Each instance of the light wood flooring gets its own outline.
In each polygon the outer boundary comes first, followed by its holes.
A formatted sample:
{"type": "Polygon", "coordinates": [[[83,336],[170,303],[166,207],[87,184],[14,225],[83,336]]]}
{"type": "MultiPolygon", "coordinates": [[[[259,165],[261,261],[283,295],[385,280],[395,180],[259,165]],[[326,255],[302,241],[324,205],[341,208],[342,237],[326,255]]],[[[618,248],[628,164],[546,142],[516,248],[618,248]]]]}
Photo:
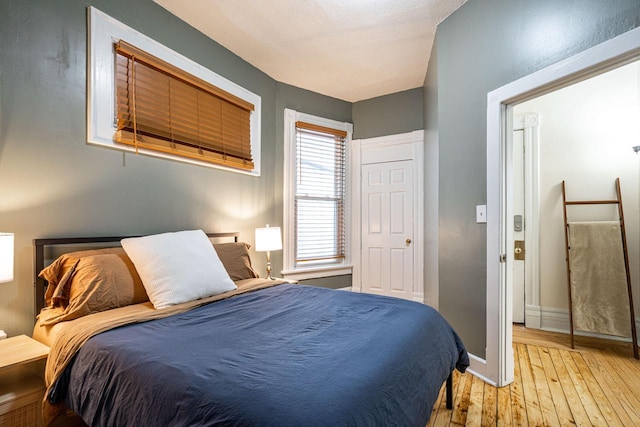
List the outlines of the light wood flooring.
{"type": "Polygon", "coordinates": [[[514,325],[513,334],[515,367],[514,382],[509,386],[498,388],[489,385],[469,373],[460,374],[456,371],[454,377],[454,400],[453,410],[447,410],[445,405],[444,386],[434,407],[428,426],[563,426],[567,425],[588,426],[640,426],[640,361],[634,359],[630,343],[576,336],[575,351],[570,348],[569,335],[533,330],[514,325]]]}

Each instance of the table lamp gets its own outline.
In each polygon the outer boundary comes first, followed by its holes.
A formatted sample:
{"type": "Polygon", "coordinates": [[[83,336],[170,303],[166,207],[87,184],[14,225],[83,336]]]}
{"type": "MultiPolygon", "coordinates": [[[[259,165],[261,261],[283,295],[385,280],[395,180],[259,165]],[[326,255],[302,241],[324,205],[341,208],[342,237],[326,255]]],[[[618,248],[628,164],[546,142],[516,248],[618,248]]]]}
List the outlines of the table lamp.
{"type": "Polygon", "coordinates": [[[14,233],[4,233],[0,232],[0,283],[10,282],[13,281],[14,257],[14,233]]]}
{"type": "Polygon", "coordinates": [[[270,251],[281,250],[282,248],[282,240],[280,227],[271,227],[267,224],[265,228],[257,228],[255,231],[255,250],[258,252],[266,252],[267,260],[267,274],[265,278],[275,280],[271,275],[270,256],[270,251]]]}

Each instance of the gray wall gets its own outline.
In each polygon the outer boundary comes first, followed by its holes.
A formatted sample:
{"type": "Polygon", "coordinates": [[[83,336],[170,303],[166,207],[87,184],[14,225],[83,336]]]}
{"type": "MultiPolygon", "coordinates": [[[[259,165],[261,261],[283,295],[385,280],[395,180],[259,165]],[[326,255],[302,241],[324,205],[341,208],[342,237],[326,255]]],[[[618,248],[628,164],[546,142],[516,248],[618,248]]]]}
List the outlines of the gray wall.
{"type": "MultiPolygon", "coordinates": [[[[280,225],[282,221],[282,106],[351,122],[351,104],[278,83],[164,10],[150,0],[0,1],[0,36],[3,46],[0,50],[0,230],[14,232],[16,236],[15,281],[0,285],[0,327],[11,335],[30,334],[33,323],[33,304],[32,239],[56,236],[139,234],[198,228],[210,231],[240,230],[242,240],[253,243],[253,228],[266,224],[280,225]],[[108,14],[262,97],[262,155],[263,175],[259,178],[149,157],[137,156],[86,144],[86,53],[87,31],[86,8],[90,4],[108,14]]],[[[265,254],[252,254],[258,271],[264,271],[265,254]]],[[[279,272],[282,264],[281,251],[273,254],[274,271],[279,272]]],[[[338,277],[336,287],[344,283],[344,277],[338,277]]],[[[322,284],[331,287],[331,279],[322,284]]]]}
{"type": "Polygon", "coordinates": [[[360,139],[391,135],[399,134],[423,129],[423,91],[421,87],[353,103],[353,110],[354,130],[353,139],[360,139]]]}
{"type": "MultiPolygon", "coordinates": [[[[486,234],[484,225],[475,224],[475,205],[486,202],[486,98],[488,92],[640,25],[640,2],[636,0],[594,0],[572,1],[544,0],[471,0],[438,26],[437,49],[437,87],[439,159],[439,309],[460,334],[471,353],[485,356],[486,328],[486,234]]],[[[433,107],[433,98],[428,98],[427,110],[433,107]]]]}

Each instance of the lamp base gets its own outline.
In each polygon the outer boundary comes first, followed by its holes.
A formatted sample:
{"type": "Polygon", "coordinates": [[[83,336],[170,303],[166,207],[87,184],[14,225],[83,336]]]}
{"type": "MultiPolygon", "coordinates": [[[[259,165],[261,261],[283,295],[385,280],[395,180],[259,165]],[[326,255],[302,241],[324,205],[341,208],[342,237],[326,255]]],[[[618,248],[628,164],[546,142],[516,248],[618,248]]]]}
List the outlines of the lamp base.
{"type": "Polygon", "coordinates": [[[270,251],[266,251],[267,259],[266,274],[265,279],[272,280],[276,280],[276,278],[272,277],[271,272],[270,255],[270,251]]]}

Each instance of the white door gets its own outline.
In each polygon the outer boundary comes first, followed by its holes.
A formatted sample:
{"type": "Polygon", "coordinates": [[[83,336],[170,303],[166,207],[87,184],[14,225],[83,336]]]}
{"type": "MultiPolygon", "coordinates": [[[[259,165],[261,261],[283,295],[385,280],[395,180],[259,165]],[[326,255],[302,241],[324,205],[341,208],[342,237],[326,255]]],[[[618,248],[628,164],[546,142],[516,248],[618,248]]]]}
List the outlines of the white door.
{"type": "Polygon", "coordinates": [[[413,299],[414,295],[414,258],[413,241],[414,223],[413,212],[414,206],[413,193],[413,160],[405,160],[380,163],[363,164],[361,168],[361,209],[362,217],[361,228],[362,244],[361,248],[362,276],[362,291],[377,294],[413,299]]]}
{"type": "MultiPolygon", "coordinates": [[[[525,260],[518,260],[516,253],[517,249],[515,243],[518,241],[525,242],[525,236],[526,219],[525,214],[525,183],[524,140],[524,131],[521,129],[513,131],[513,204],[514,226],[513,236],[514,240],[514,252],[512,288],[513,302],[513,323],[525,323],[525,260]]],[[[526,249],[520,249],[526,258],[526,249]]]]}

